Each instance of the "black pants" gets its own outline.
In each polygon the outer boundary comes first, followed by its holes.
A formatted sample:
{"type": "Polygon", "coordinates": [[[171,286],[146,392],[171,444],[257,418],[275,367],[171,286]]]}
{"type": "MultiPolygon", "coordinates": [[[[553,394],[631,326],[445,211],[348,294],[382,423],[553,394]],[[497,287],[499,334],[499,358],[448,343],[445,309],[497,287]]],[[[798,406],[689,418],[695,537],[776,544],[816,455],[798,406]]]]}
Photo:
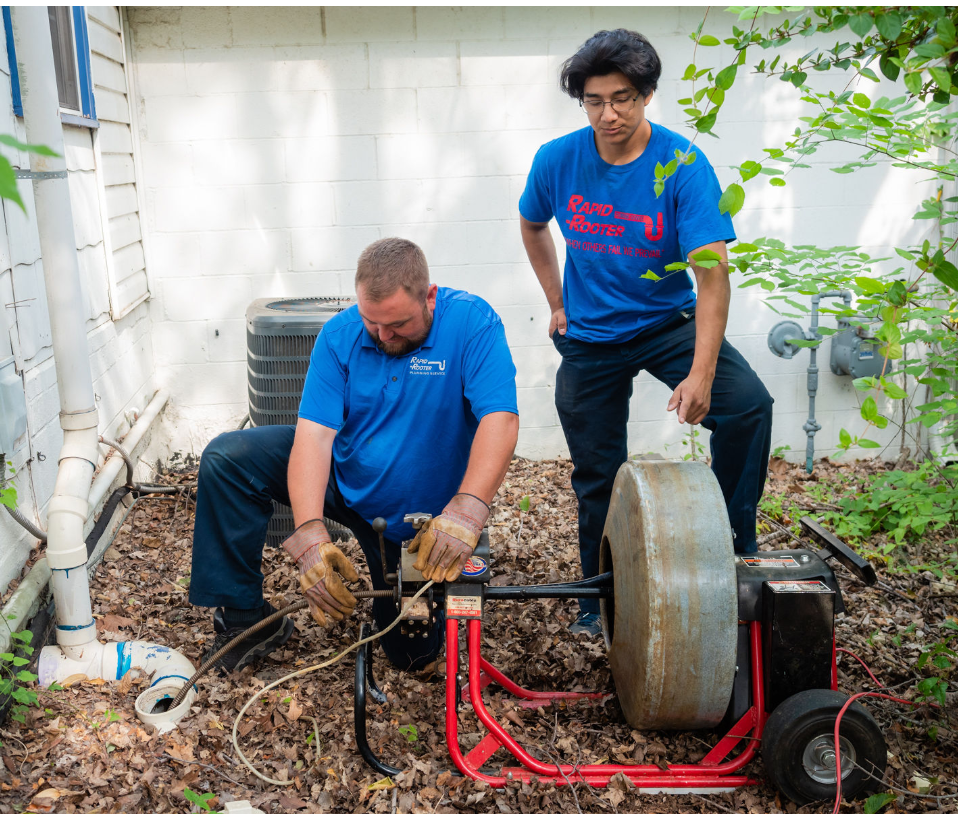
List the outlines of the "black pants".
{"type": "MultiPolygon", "coordinates": [[[[263,426],[219,435],[204,450],[200,464],[189,598],[192,604],[211,607],[224,606],[248,610],[263,603],[262,553],[272,509],[271,499],[288,505],[287,468],[295,430],[294,426],[263,426]]],[[[324,503],[324,516],[351,529],[364,551],[374,589],[389,589],[384,580],[378,535],[369,523],[347,506],[331,472],[324,503]]],[[[399,625],[379,640],[390,660],[401,669],[419,669],[436,658],[442,646],[445,633],[442,612],[428,637],[401,637],[399,625]]],[[[373,613],[378,629],[385,629],[399,613],[391,599],[379,598],[373,600],[373,613]]],[[[387,571],[395,571],[402,544],[386,539],[387,571]]]]}
{"type": "MultiPolygon", "coordinates": [[[[572,484],[578,500],[580,554],[584,578],[598,573],[599,549],[616,473],[628,457],[627,424],[634,377],[644,369],[673,390],[690,372],[695,346],[695,320],[678,313],[672,320],[623,344],[591,344],[554,333],[553,341],[563,360],[557,374],[555,403],[574,466],[572,484]]],[[[713,383],[709,413],[700,424],[711,431],[712,466],[726,501],[736,552],[753,552],[757,549],[755,524],[757,507],[764,488],[771,441],[772,398],[742,355],[723,339],[713,383]]],[[[582,599],[579,605],[584,612],[598,612],[598,600],[582,599]]]]}

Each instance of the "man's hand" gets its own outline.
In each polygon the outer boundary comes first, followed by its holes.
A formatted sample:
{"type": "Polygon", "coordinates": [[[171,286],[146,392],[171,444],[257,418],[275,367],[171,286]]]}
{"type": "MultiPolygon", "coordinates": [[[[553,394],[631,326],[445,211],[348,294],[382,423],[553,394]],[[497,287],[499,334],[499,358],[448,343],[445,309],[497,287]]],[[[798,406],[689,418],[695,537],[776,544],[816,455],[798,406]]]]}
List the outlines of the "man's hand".
{"type": "Polygon", "coordinates": [[[489,508],[483,501],[469,494],[459,493],[452,498],[439,517],[432,519],[421,528],[409,546],[409,553],[419,553],[414,566],[427,580],[444,581],[453,581],[458,577],[475,548],[484,525],[489,515],[489,508]]]}
{"type": "Polygon", "coordinates": [[[329,623],[327,616],[338,621],[352,614],[357,601],[344,585],[341,576],[348,581],[357,581],[359,577],[353,566],[341,551],[331,543],[331,538],[322,520],[314,519],[301,525],[283,542],[283,547],[296,562],[300,570],[300,585],[315,621],[324,627],[329,623]]]}
{"type": "Polygon", "coordinates": [[[672,411],[677,409],[677,418],[679,423],[699,424],[706,416],[710,408],[712,377],[691,374],[676,387],[668,403],[667,410],[672,411]]]}
{"type": "Polygon", "coordinates": [[[550,339],[553,335],[557,328],[560,335],[565,335],[567,330],[567,321],[564,308],[561,307],[552,313],[549,326],[548,332],[550,339]]]}

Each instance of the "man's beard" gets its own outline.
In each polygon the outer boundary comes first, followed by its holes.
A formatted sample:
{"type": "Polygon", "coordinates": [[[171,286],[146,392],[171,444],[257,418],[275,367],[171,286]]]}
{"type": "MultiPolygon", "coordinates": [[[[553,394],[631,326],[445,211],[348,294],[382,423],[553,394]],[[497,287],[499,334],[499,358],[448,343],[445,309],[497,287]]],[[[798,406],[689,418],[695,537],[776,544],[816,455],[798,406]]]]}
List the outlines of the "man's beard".
{"type": "Polygon", "coordinates": [[[423,315],[424,329],[420,334],[411,338],[405,338],[388,342],[384,342],[371,332],[368,332],[378,348],[389,356],[400,357],[417,348],[427,337],[430,331],[433,320],[433,316],[424,302],[423,307],[423,315]]]}

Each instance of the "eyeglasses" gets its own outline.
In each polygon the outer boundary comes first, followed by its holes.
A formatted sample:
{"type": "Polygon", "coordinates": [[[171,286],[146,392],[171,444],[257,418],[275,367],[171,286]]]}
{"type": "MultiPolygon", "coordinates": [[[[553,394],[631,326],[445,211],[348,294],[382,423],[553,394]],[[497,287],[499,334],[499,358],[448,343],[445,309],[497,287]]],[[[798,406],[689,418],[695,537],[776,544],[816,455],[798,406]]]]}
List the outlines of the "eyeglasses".
{"type": "Polygon", "coordinates": [[[589,115],[600,114],[604,109],[605,105],[610,105],[613,110],[619,114],[628,114],[633,110],[636,100],[642,95],[638,93],[633,97],[616,97],[609,101],[604,101],[597,99],[580,100],[580,105],[589,115]]]}

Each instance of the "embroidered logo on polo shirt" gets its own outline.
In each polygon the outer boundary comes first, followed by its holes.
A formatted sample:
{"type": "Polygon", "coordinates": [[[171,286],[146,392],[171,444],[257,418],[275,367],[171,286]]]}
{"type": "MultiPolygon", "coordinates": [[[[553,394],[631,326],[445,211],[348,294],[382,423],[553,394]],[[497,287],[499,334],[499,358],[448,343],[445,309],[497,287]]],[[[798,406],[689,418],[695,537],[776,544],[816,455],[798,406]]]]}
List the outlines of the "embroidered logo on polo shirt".
{"type": "Polygon", "coordinates": [[[410,374],[420,375],[445,376],[446,360],[438,361],[431,361],[421,357],[413,356],[410,363],[410,374]]]}

